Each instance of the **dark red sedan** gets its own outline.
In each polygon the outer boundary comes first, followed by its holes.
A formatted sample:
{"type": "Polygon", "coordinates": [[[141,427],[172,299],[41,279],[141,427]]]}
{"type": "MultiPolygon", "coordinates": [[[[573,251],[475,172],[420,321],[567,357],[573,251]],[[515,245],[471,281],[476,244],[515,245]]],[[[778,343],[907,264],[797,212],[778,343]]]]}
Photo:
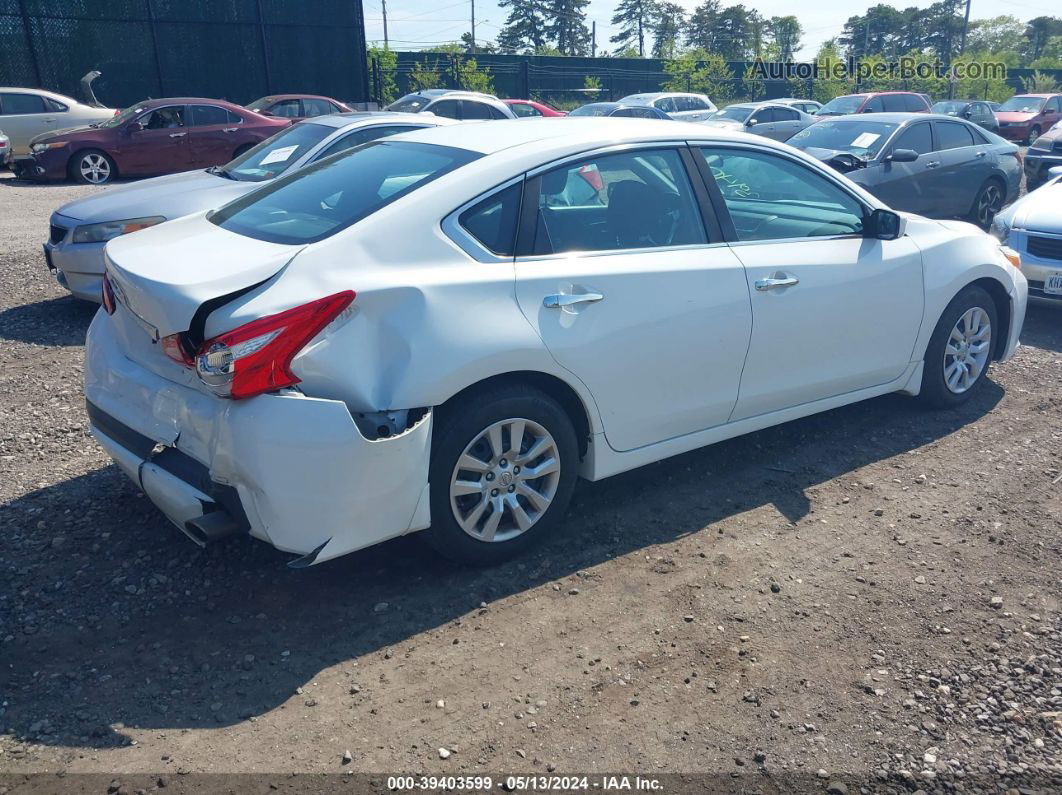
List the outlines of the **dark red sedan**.
{"type": "Polygon", "coordinates": [[[104,184],[118,177],[157,175],[221,165],[291,124],[291,120],[268,118],[230,102],[198,98],[172,98],[150,100],[133,105],[112,118],[90,126],[42,134],[32,139],[30,146],[32,162],[20,164],[19,174],[43,180],[69,179],[87,184],[104,184]]]}
{"type": "Polygon", "coordinates": [[[311,117],[336,113],[352,112],[352,108],[332,98],[317,95],[297,94],[279,94],[262,97],[248,104],[247,108],[263,115],[289,119],[299,121],[311,117]]]}

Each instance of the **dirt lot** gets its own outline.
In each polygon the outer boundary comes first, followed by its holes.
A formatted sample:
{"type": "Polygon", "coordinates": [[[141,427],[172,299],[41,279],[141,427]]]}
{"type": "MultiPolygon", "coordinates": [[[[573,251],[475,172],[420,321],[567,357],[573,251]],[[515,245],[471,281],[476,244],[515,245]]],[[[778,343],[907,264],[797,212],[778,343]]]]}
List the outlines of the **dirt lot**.
{"type": "Polygon", "coordinates": [[[956,413],[933,413],[900,396],[881,398],[714,446],[597,484],[579,484],[570,516],[553,543],[519,562],[486,571],[454,570],[409,537],[305,571],[288,570],[285,556],[247,539],[200,551],[169,525],[112,465],[87,434],[81,386],[82,341],[93,310],[71,299],[47,277],[40,251],[50,210],[91,188],[22,186],[0,176],[0,656],[0,772],[136,773],[267,772],[280,779],[291,771],[712,773],[727,787],[841,789],[837,782],[900,790],[1062,788],[1062,312],[1031,308],[1017,359],[995,369],[981,397],[956,413]]]}

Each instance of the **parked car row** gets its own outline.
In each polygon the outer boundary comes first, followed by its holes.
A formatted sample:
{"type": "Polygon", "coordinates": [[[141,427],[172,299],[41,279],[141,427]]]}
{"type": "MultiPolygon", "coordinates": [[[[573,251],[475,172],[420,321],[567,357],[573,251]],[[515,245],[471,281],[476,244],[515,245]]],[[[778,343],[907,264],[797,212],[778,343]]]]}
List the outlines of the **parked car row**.
{"type": "MultiPolygon", "coordinates": [[[[902,214],[813,155],[763,136],[672,120],[601,118],[465,124],[421,112],[303,120],[222,169],[112,189],[61,209],[61,248],[73,243],[80,227],[106,223],[102,301],[87,335],[85,389],[92,434],[167,519],[200,544],[248,534],[295,556],[294,566],[309,566],[414,530],[444,556],[486,565],[523,552],[557,526],[579,477],[596,480],[721,440],[882,394],[901,391],[939,407],[956,407],[979,393],[991,363],[1014,355],[1025,312],[1028,286],[1012,252],[967,224],[902,214]],[[397,132],[330,155],[343,135],[397,132]]],[[[891,150],[908,122],[896,120],[897,129],[877,134],[891,150]]],[[[972,124],[927,116],[931,145],[936,124],[972,124]]]]}

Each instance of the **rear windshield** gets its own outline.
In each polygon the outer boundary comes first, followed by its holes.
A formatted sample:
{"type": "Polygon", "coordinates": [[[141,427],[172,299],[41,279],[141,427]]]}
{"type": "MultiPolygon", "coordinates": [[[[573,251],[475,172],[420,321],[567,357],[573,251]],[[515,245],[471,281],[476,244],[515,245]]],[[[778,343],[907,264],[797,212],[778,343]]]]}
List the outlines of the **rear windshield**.
{"type": "Polygon", "coordinates": [[[304,244],[322,240],[351,225],[425,184],[479,157],[477,153],[461,149],[412,142],[376,141],[352,149],[290,174],[223,207],[211,215],[209,220],[224,229],[249,237],[284,244],[304,244]]]}
{"type": "Polygon", "coordinates": [[[592,116],[594,117],[607,116],[617,105],[605,103],[593,103],[576,108],[567,115],[572,116],[592,116]]]}
{"type": "Polygon", "coordinates": [[[262,142],[224,166],[223,170],[226,175],[241,181],[262,181],[279,176],[314,146],[336,130],[336,128],[310,122],[303,122],[287,128],[262,142]]]}
{"type": "Polygon", "coordinates": [[[385,107],[385,110],[397,112],[409,112],[413,113],[418,112],[431,102],[431,98],[416,94],[409,94],[402,97],[396,101],[385,107]]]}

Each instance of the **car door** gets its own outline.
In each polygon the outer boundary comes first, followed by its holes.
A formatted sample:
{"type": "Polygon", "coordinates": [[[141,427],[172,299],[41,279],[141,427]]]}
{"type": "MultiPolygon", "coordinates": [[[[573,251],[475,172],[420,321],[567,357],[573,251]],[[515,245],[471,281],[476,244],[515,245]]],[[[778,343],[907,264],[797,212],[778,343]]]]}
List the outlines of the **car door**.
{"type": "Polygon", "coordinates": [[[714,227],[714,216],[702,217],[703,191],[699,199],[684,163],[683,147],[654,144],[580,155],[532,175],[527,181],[516,270],[516,292],[520,307],[559,365],[580,379],[594,397],[609,446],[622,452],[725,423],[733,408],[751,327],[749,296],[742,265],[714,227]]]}
{"type": "Polygon", "coordinates": [[[685,109],[681,113],[682,120],[698,122],[708,118],[711,112],[707,102],[700,97],[693,95],[685,95],[679,99],[685,104],[685,109]]]}
{"type": "Polygon", "coordinates": [[[20,155],[29,154],[29,143],[32,138],[43,133],[55,131],[58,127],[56,113],[51,111],[44,97],[36,94],[4,91],[0,93],[0,128],[10,139],[13,153],[20,155]]]}
{"type": "Polygon", "coordinates": [[[794,135],[803,127],[801,119],[800,113],[794,109],[788,107],[774,106],[772,109],[775,119],[774,124],[774,129],[769,137],[781,141],[786,141],[794,135]]]}
{"type": "Polygon", "coordinates": [[[202,168],[225,163],[232,159],[240,143],[236,135],[240,131],[239,123],[232,122],[232,115],[226,108],[212,105],[196,104],[187,106],[186,113],[186,125],[191,168],[202,168]]]}
{"type": "Polygon", "coordinates": [[[935,200],[934,189],[939,167],[939,159],[935,150],[931,125],[928,121],[911,124],[894,137],[892,143],[883,147],[880,158],[868,171],[873,170],[874,174],[869,174],[859,182],[889,206],[895,209],[921,214],[931,212],[935,200]],[[892,153],[900,149],[909,149],[919,154],[917,160],[910,162],[896,162],[891,159],[892,153]]]}
{"type": "Polygon", "coordinates": [[[672,115],[677,113],[678,109],[677,107],[675,97],[662,97],[657,99],[652,103],[655,108],[670,117],[676,117],[672,115]]]}
{"type": "Polygon", "coordinates": [[[758,135],[771,138],[777,137],[776,126],[776,121],[777,117],[774,108],[770,106],[762,106],[755,109],[746,122],[746,131],[758,135]]]}
{"type": "Polygon", "coordinates": [[[958,121],[933,121],[938,159],[940,166],[933,181],[933,215],[938,218],[965,214],[970,211],[974,197],[993,172],[991,159],[988,155],[989,146],[975,140],[975,134],[968,125],[958,121]]]}
{"type": "Polygon", "coordinates": [[[710,188],[732,222],[732,248],[745,267],[752,300],[753,328],[733,420],[745,419],[887,383],[903,375],[910,362],[923,314],[922,264],[919,250],[909,238],[886,241],[862,236],[866,207],[836,178],[827,175],[782,152],[741,145],[705,145],[698,148],[713,184],[710,188]]]}
{"type": "Polygon", "coordinates": [[[176,105],[155,108],[126,123],[117,133],[116,153],[120,172],[129,175],[161,174],[187,170],[192,167],[186,127],[184,123],[184,105],[176,105]]]}

